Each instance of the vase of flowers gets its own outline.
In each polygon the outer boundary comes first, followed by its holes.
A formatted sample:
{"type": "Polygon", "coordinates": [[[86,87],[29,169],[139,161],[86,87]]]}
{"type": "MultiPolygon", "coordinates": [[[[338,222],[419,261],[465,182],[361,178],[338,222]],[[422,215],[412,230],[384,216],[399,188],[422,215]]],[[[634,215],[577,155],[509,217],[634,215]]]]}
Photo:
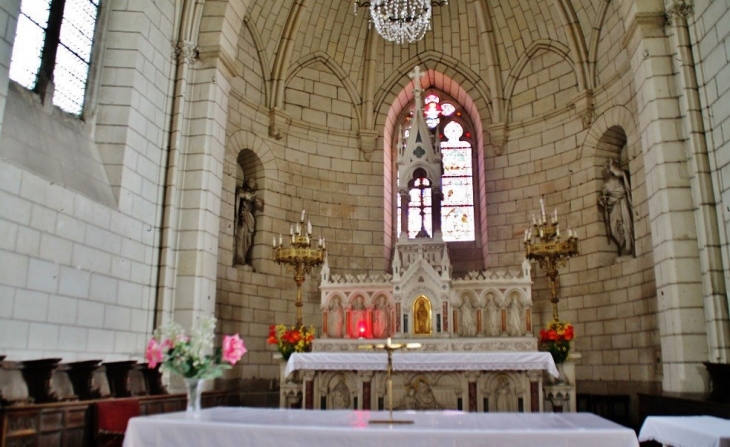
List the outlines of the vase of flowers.
{"type": "Polygon", "coordinates": [[[247,351],[243,341],[238,334],[223,337],[222,347],[214,349],[214,331],[216,319],[212,317],[202,317],[190,336],[185,335],[184,330],[181,326],[173,321],[167,323],[156,329],[153,336],[148,343],[145,356],[150,368],[154,368],[160,363],[162,371],[169,371],[180,376],[184,379],[188,399],[186,411],[191,412],[197,412],[200,408],[201,386],[204,380],[222,376],[223,370],[230,369],[247,351]]]}
{"type": "Polygon", "coordinates": [[[565,362],[569,357],[571,346],[571,342],[574,337],[574,328],[570,323],[554,319],[548,323],[547,328],[540,330],[540,342],[542,350],[550,352],[555,363],[559,365],[565,362]]]}
{"type": "Polygon", "coordinates": [[[297,327],[293,326],[289,327],[283,324],[269,326],[269,335],[266,343],[276,345],[284,360],[288,360],[292,353],[297,352],[310,352],[315,332],[314,327],[297,327]]]}

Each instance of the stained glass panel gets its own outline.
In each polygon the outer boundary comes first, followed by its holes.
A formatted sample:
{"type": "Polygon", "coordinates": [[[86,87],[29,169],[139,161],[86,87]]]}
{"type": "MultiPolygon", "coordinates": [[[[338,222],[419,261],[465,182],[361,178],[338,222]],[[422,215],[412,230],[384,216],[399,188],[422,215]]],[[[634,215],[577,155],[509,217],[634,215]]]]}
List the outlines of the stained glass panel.
{"type": "Polygon", "coordinates": [[[473,198],[473,194],[472,177],[458,177],[456,178],[443,178],[442,182],[442,186],[444,197],[442,202],[443,206],[455,206],[457,205],[472,206],[474,201],[473,198]]]}
{"type": "Polygon", "coordinates": [[[467,241],[474,240],[475,236],[474,223],[474,207],[462,206],[464,207],[442,207],[442,232],[444,241],[467,241]]]}
{"type": "Polygon", "coordinates": [[[472,154],[471,148],[467,148],[447,149],[442,146],[442,159],[444,171],[444,177],[463,176],[472,176],[472,154]]]}

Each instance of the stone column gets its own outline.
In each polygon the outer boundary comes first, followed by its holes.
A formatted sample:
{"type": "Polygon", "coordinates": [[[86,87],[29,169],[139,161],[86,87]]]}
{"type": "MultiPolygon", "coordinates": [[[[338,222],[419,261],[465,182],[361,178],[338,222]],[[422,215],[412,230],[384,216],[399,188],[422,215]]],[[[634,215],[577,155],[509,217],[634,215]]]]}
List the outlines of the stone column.
{"type": "MultiPolygon", "coordinates": [[[[630,52],[639,116],[639,129],[642,140],[654,260],[658,306],[658,318],[662,349],[663,390],[677,392],[704,392],[706,379],[702,362],[708,359],[707,333],[705,325],[697,235],[694,219],[692,193],[688,176],[686,140],[681,133],[682,126],[680,105],[674,87],[676,82],[669,42],[665,34],[664,4],[658,0],[638,0],[628,13],[624,45],[630,52]]],[[[639,380],[651,380],[653,376],[648,369],[639,380]]]]}
{"type": "Polygon", "coordinates": [[[472,372],[465,372],[465,376],[467,380],[468,384],[468,412],[477,412],[478,405],[477,404],[477,380],[481,374],[477,371],[472,372]]]}
{"type": "Polygon", "coordinates": [[[304,387],[304,409],[313,409],[314,399],[314,379],[316,374],[315,371],[307,371],[303,373],[304,387]]]}
{"type": "Polygon", "coordinates": [[[371,371],[359,371],[357,374],[362,384],[361,410],[371,410],[372,402],[371,403],[372,391],[372,378],[375,372],[371,371]]]}

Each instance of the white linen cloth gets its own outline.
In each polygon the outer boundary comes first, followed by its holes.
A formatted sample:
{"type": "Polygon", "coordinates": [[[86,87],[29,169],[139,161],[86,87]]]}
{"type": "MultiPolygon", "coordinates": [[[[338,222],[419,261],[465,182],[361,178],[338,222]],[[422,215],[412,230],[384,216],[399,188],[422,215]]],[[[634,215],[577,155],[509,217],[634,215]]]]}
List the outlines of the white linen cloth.
{"type": "Polygon", "coordinates": [[[337,410],[308,410],[219,407],[199,411],[198,417],[185,413],[172,413],[131,418],[124,440],[124,447],[198,447],[202,446],[235,447],[283,446],[290,447],[339,446],[361,447],[378,446],[417,447],[441,447],[448,446],[471,447],[639,447],[635,431],[588,413],[466,413],[453,411],[431,412],[394,412],[394,419],[415,421],[413,425],[368,424],[370,419],[387,420],[388,412],[337,410]]]}
{"type": "MultiPolygon", "coordinates": [[[[551,355],[547,352],[466,352],[444,353],[401,352],[395,351],[393,355],[393,371],[450,371],[545,370],[555,377],[560,376],[551,355]]],[[[341,352],[337,353],[321,352],[313,353],[295,353],[290,356],[285,372],[285,377],[295,370],[346,370],[369,371],[385,371],[387,367],[387,352],[341,352]]]]}
{"type": "Polygon", "coordinates": [[[682,417],[648,416],[643,424],[639,434],[639,441],[648,441],[652,440],[675,447],[730,447],[730,420],[709,416],[686,416],[682,417]]]}

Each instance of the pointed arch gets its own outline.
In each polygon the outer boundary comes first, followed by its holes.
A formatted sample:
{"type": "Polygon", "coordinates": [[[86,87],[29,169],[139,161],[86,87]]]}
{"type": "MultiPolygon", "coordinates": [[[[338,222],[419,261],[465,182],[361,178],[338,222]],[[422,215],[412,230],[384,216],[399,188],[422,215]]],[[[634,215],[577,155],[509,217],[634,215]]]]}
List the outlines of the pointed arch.
{"type": "Polygon", "coordinates": [[[305,9],[304,4],[311,0],[296,0],[290,11],[279,44],[274,62],[271,76],[272,84],[272,95],[270,107],[272,109],[277,108],[282,109],[284,100],[285,76],[289,70],[289,66],[294,45],[294,39],[298,32],[301,24],[303,13],[305,9]]]}
{"type": "Polygon", "coordinates": [[[601,4],[598,12],[595,18],[593,25],[594,30],[588,50],[588,78],[594,88],[598,85],[597,62],[599,45],[603,29],[604,23],[611,0],[604,0],[601,4]]]}
{"type": "Polygon", "coordinates": [[[569,0],[555,0],[558,11],[567,29],[567,35],[570,52],[574,55],[572,59],[577,79],[579,91],[593,88],[588,75],[588,50],[586,46],[586,41],[574,8],[569,0]]]}
{"type": "Polygon", "coordinates": [[[332,74],[336,76],[346,90],[354,108],[358,125],[358,129],[362,129],[362,116],[360,108],[356,107],[361,103],[361,99],[354,84],[343,69],[332,57],[321,51],[317,51],[303,57],[291,65],[290,71],[285,81],[284,86],[288,85],[295,76],[303,69],[317,62],[321,62],[329,69],[332,74]]]}
{"type": "Polygon", "coordinates": [[[538,52],[542,50],[554,52],[571,65],[576,73],[578,77],[576,67],[569,55],[569,48],[565,45],[557,41],[546,39],[535,40],[530,46],[528,46],[512,68],[505,85],[505,99],[503,112],[506,120],[508,120],[508,113],[511,106],[511,102],[515,87],[530,59],[538,52]]]}

